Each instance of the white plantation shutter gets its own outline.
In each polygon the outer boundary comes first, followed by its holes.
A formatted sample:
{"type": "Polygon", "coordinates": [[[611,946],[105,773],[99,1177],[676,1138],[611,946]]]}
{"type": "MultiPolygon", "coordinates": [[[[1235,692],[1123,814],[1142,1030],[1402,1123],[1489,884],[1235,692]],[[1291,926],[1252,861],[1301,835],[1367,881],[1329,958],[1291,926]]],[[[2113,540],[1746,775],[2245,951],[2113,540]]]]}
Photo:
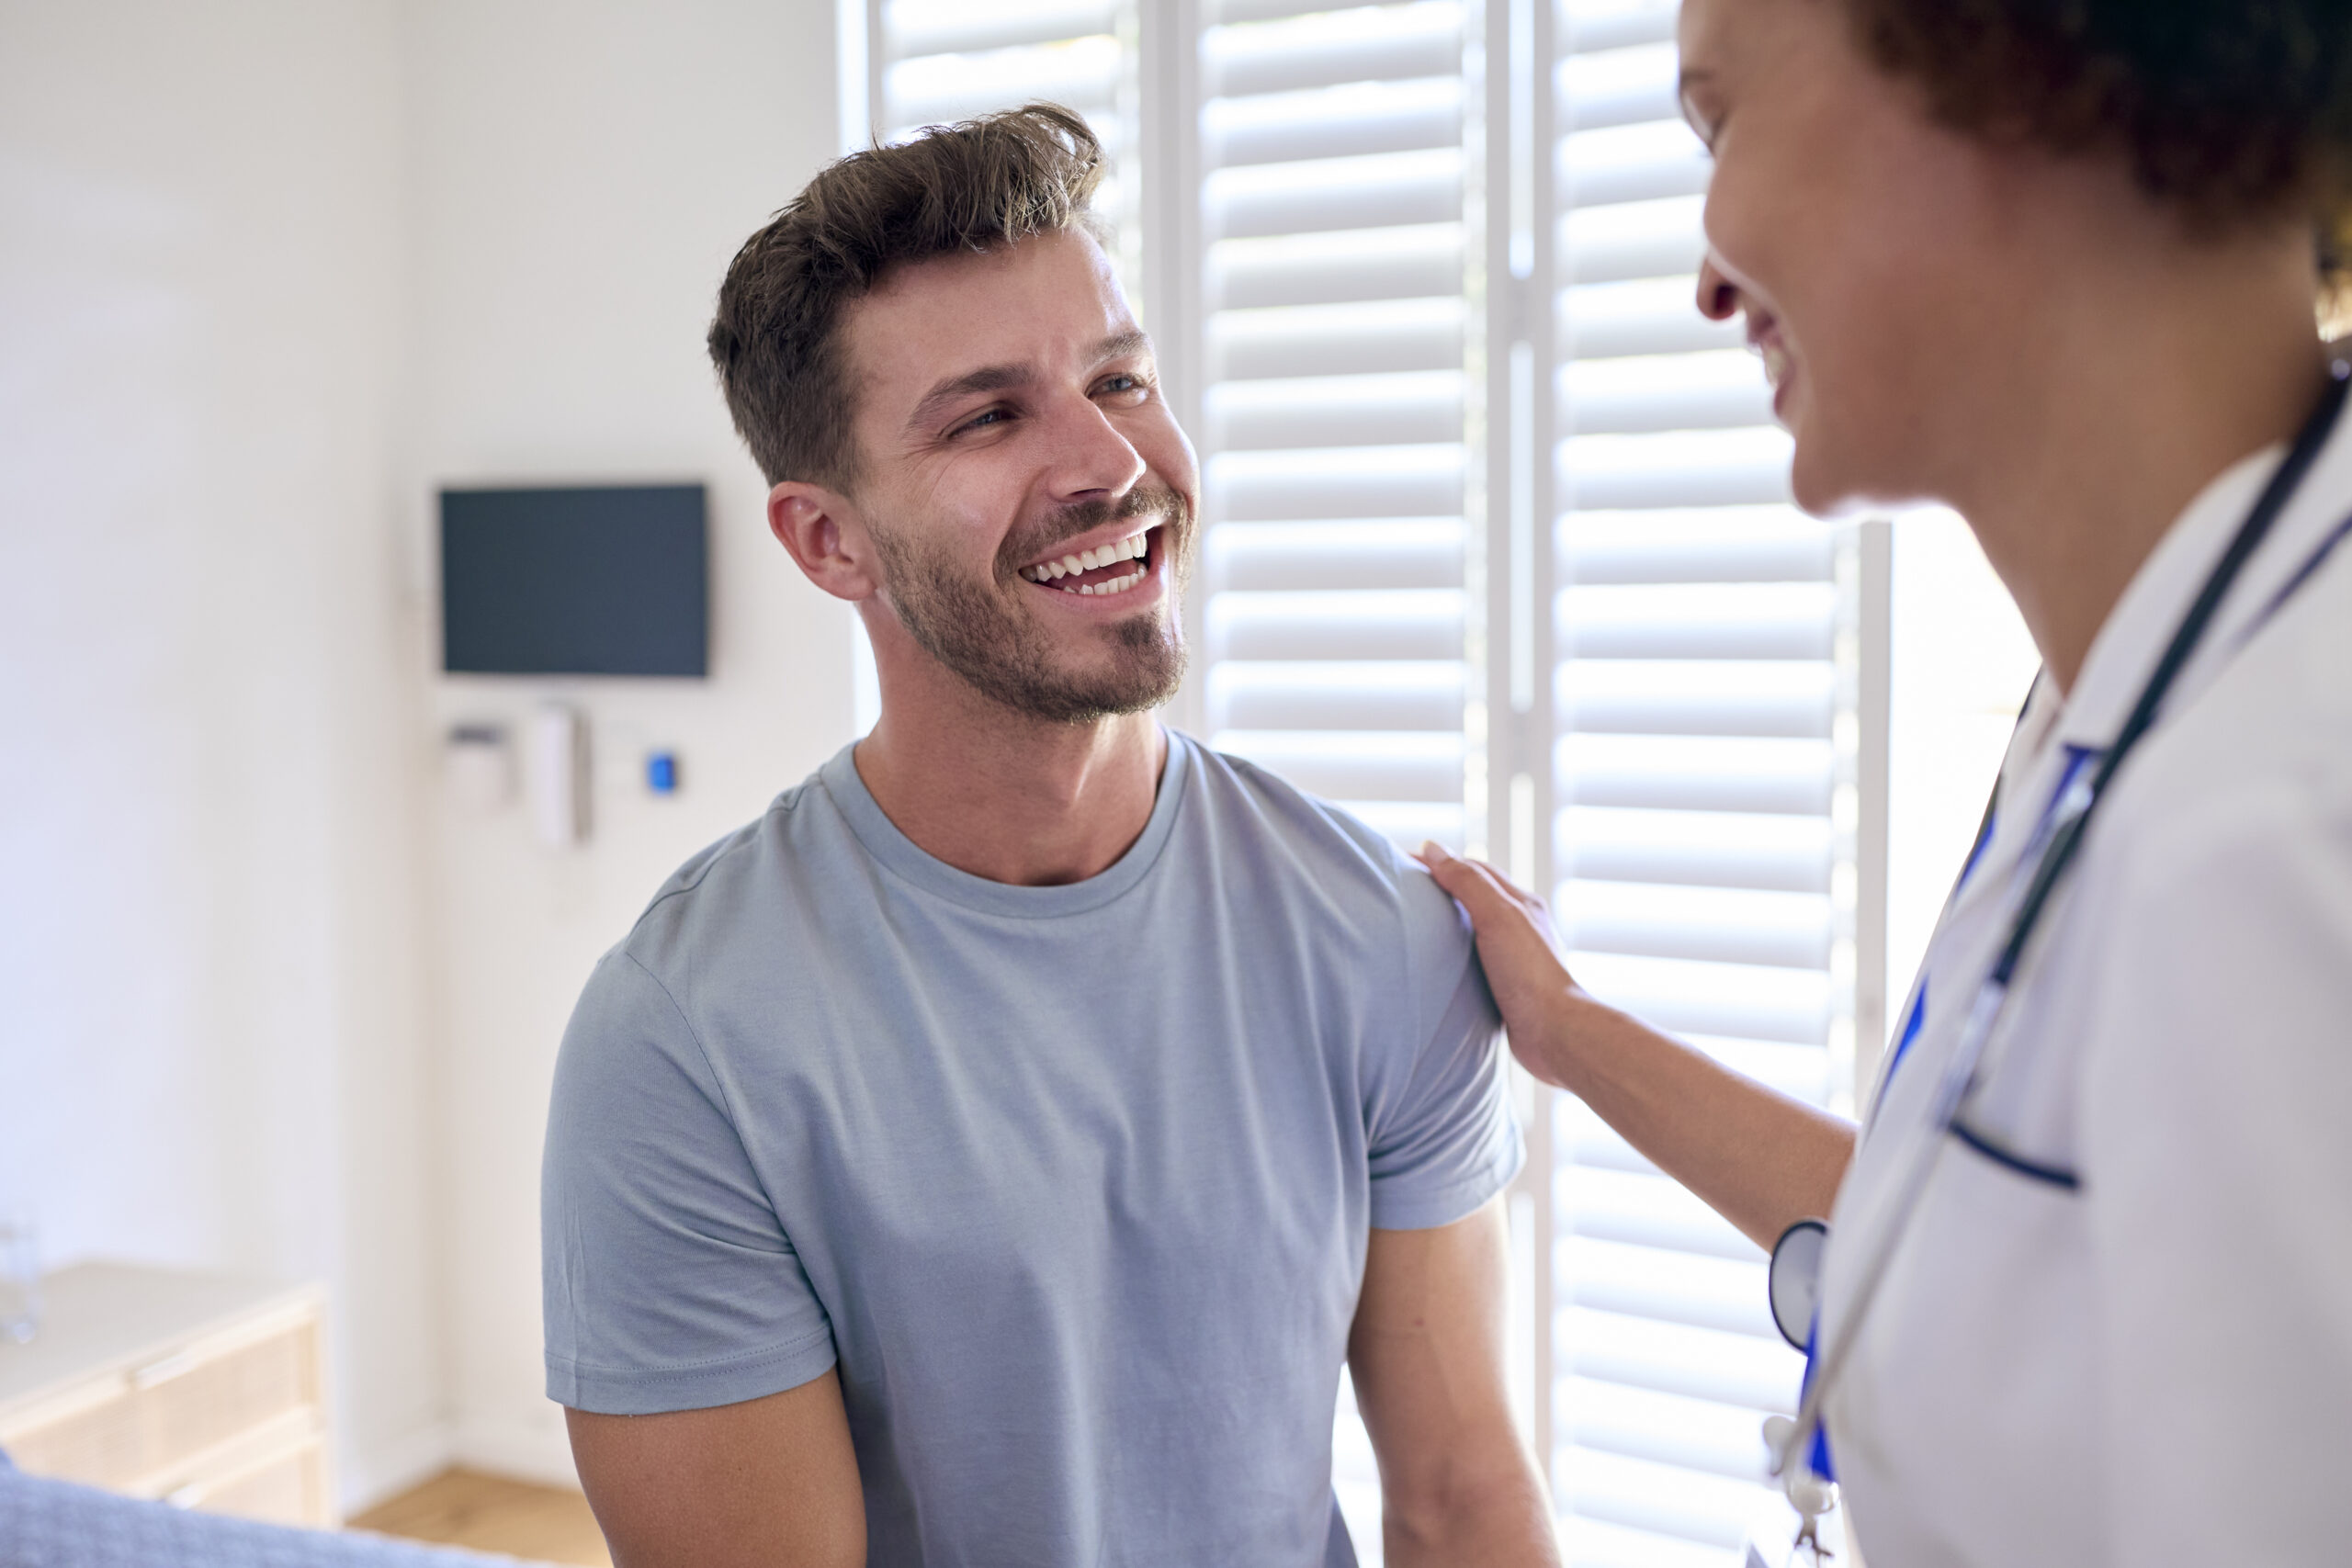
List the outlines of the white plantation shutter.
{"type": "MultiPolygon", "coordinates": [[[[1768,389],[1736,327],[1706,323],[1693,308],[1707,162],[1678,112],[1671,0],[1566,0],[1553,17],[1555,388],[1551,878],[1561,935],[1577,975],[1590,989],[1751,1074],[1816,1104],[1832,1098],[1832,1042],[1850,1051],[1852,814],[1839,716],[1852,702],[1851,592],[1841,592],[1838,537],[1787,503],[1788,438],[1771,425],[1768,389]]],[[[1552,1461],[1570,1562],[1617,1564],[1725,1563],[1773,1504],[1764,1482],[1763,1414],[1792,1409],[1802,1363],[1772,1329],[1761,1253],[1566,1095],[1552,1098],[1552,1461]]]]}
{"type": "MultiPolygon", "coordinates": [[[[1857,761],[1860,669],[1857,541],[1794,512],[1785,489],[1789,447],[1738,328],[1705,322],[1693,305],[1707,163],[1675,104],[1674,0],[1418,0],[1337,8],[1301,0],[877,0],[871,85],[884,135],[1043,96],[1085,111],[1114,152],[1123,270],[1148,299],[1171,393],[1204,463],[1204,531],[1189,723],[1412,845],[1427,836],[1484,852],[1550,893],[1574,969],[1592,990],[1801,1099],[1851,1104],[1857,931],[1869,950],[1883,912],[1855,863],[1858,822],[1883,820],[1883,771],[1857,761]]],[[[1531,1313],[1522,1402],[1551,1475],[1571,1563],[1728,1566],[1746,1531],[1784,1512],[1763,1482],[1762,1415],[1792,1408],[1801,1363],[1770,1326],[1761,1253],[1566,1096],[1532,1096],[1532,1167],[1513,1194],[1520,1291],[1531,1313]]],[[[1334,1468],[1362,1558],[1379,1562],[1376,1476],[1344,1396],[1334,1468]]]]}
{"type": "Polygon", "coordinates": [[[1328,9],[1296,0],[1227,0],[1207,6],[1198,36],[1199,346],[1197,442],[1204,465],[1206,518],[1201,615],[1202,698],[1212,744],[1261,761],[1412,846],[1426,838],[1463,843],[1464,789],[1463,8],[1456,0],[1328,9]]]}

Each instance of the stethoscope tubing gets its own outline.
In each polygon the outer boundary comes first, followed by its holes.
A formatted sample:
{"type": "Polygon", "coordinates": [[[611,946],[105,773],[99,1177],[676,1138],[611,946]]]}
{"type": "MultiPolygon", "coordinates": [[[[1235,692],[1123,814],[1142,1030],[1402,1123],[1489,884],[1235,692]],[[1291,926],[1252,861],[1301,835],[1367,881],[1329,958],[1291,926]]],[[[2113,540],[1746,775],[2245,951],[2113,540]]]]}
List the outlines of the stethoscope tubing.
{"type": "Polygon", "coordinates": [[[1787,1438],[1773,1455],[1772,1474],[1787,1477],[1810,1449],[1830,1393],[1855,1353],[1900,1241],[1923,1201],[1962,1106],[1976,1085],[1978,1070],[2030,944],[2055,890],[2075,859],[2088,825],[2121,762],[2153,727],[2161,705],[2242,570],[2301,485],[2336,424],[2347,397],[2346,366],[2336,364],[2317,406],[2188,609],[2090,782],[2081,807],[2056,823],[1992,968],[1974,997],[1953,1055],[1931,1103],[1928,1136],[1912,1159],[1865,1252],[1852,1299],[1835,1340],[1820,1346],[1787,1438]]]}

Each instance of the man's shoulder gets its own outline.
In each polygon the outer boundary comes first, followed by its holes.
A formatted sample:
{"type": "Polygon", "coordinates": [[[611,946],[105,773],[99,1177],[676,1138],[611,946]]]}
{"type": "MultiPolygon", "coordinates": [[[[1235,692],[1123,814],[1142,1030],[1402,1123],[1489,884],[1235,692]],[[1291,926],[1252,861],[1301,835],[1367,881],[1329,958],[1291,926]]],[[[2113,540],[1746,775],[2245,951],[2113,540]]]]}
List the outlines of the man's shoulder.
{"type": "Polygon", "coordinates": [[[808,914],[807,884],[828,874],[828,863],[853,852],[855,841],[827,796],[820,774],[814,774],[777,795],[762,815],[690,856],[661,886],[616,950],[661,978],[673,973],[690,958],[706,970],[712,956],[743,942],[772,943],[778,924],[788,924],[808,914]]]}
{"type": "Polygon", "coordinates": [[[1273,873],[1312,890],[1328,903],[1391,913],[1405,923],[1407,936],[1468,942],[1457,908],[1421,866],[1378,829],[1339,805],[1315,795],[1246,758],[1216,750],[1189,737],[1203,805],[1216,854],[1273,873]]]}
{"type": "Polygon", "coordinates": [[[1214,832],[1240,845],[1255,840],[1258,847],[1274,847],[1318,871],[1360,874],[1381,886],[1394,886],[1409,863],[1382,834],[1346,809],[1305,790],[1247,757],[1217,750],[1187,736],[1199,782],[1200,796],[1214,832]]]}

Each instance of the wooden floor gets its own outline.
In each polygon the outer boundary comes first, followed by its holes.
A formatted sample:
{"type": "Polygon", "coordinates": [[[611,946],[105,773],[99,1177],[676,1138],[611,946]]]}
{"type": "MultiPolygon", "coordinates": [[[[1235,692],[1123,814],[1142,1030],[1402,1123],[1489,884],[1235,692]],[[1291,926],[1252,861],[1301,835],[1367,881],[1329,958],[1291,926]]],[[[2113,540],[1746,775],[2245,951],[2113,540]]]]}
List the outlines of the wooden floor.
{"type": "Polygon", "coordinates": [[[347,1521],[351,1528],[549,1562],[610,1568],[611,1558],[586,1501],[578,1491],[516,1481],[464,1470],[451,1470],[347,1521]]]}

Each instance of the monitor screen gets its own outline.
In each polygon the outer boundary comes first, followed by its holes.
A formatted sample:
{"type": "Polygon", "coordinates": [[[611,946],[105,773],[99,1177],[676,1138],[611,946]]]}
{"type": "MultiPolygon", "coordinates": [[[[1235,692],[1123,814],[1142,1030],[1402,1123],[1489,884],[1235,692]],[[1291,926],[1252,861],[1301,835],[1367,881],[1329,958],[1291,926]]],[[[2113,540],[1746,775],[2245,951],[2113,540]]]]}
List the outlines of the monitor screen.
{"type": "Polygon", "coordinates": [[[444,490],[439,496],[444,670],[452,672],[517,674],[700,676],[707,674],[707,549],[705,490],[700,486],[444,490]]]}

